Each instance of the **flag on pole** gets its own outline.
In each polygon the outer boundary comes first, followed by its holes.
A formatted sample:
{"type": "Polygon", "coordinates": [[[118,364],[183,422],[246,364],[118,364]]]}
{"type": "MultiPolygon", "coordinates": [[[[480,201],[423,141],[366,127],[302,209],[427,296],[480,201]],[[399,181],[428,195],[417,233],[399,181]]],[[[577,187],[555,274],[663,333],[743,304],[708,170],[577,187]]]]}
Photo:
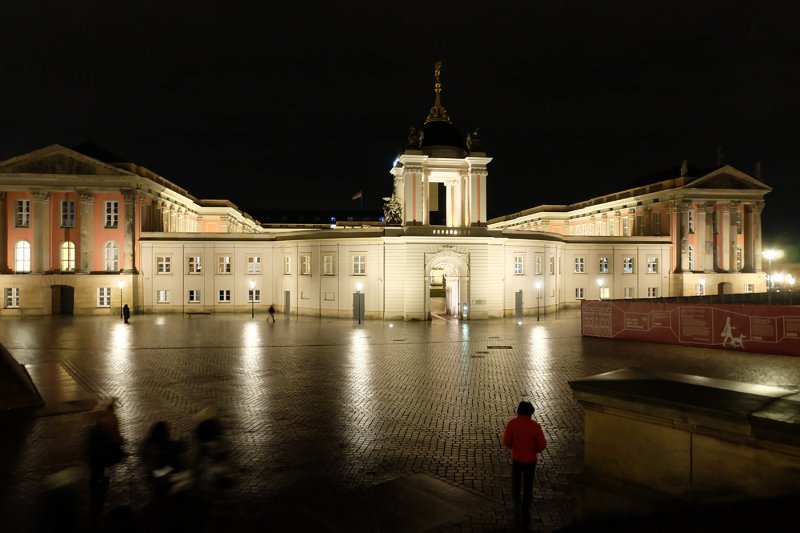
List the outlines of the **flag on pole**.
{"type": "Polygon", "coordinates": [[[356,200],[362,198],[363,190],[362,192],[361,190],[355,193],[354,193],[351,199],[354,200],[356,200]]]}

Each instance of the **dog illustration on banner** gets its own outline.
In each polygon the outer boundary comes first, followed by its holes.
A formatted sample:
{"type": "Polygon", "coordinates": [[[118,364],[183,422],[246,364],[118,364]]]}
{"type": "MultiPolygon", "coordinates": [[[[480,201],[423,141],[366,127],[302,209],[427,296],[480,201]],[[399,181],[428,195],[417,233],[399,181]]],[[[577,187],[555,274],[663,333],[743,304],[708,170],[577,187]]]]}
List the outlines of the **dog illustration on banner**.
{"type": "Polygon", "coordinates": [[[736,328],[731,325],[731,318],[726,316],[726,323],[720,335],[723,337],[722,346],[728,348],[743,348],[745,335],[741,334],[737,336],[733,335],[736,328]]]}

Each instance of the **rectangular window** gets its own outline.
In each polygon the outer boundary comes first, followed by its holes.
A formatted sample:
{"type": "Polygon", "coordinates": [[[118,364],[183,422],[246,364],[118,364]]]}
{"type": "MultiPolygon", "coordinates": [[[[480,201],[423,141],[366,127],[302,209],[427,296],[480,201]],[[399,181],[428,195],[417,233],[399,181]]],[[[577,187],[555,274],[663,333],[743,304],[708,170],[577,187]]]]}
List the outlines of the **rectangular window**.
{"type": "Polygon", "coordinates": [[[610,298],[610,288],[608,287],[600,287],[599,290],[599,296],[601,300],[608,299],[610,298]]]}
{"type": "Polygon", "coordinates": [[[17,200],[17,205],[15,223],[16,227],[30,227],[30,200],[17,200]]]}
{"type": "Polygon", "coordinates": [[[328,276],[336,276],[336,255],[327,254],[323,256],[323,275],[328,276]]]}
{"type": "Polygon", "coordinates": [[[76,219],[76,202],[73,200],[63,200],[61,203],[61,227],[74,227],[76,219]]]}
{"type": "Polygon", "coordinates": [[[523,256],[519,255],[515,256],[514,257],[514,273],[515,275],[519,275],[523,274],[523,256]]]}
{"type": "Polygon", "coordinates": [[[661,235],[661,213],[652,213],[652,235],[661,235]]]}
{"type": "Polygon", "coordinates": [[[579,287],[575,289],[575,298],[578,299],[584,299],[585,297],[585,292],[583,287],[579,287]]]}
{"type": "Polygon", "coordinates": [[[231,291],[229,290],[219,290],[218,295],[218,302],[223,303],[230,303],[231,301],[231,291]]]}
{"type": "Polygon", "coordinates": [[[755,287],[754,284],[750,283],[746,284],[745,283],[745,288],[744,292],[747,293],[752,293],[756,292],[754,290],[755,287]]]}
{"type": "Polygon", "coordinates": [[[291,273],[291,258],[289,255],[285,255],[283,259],[283,274],[286,275],[290,275],[291,273]]]}
{"type": "Polygon", "coordinates": [[[5,308],[19,308],[20,302],[20,288],[16,287],[13,287],[4,289],[5,303],[5,308]]]}
{"type": "Polygon", "coordinates": [[[307,275],[305,276],[311,275],[311,255],[305,254],[300,256],[300,261],[301,259],[300,265],[301,275],[307,275]]]}
{"type": "Polygon", "coordinates": [[[535,274],[538,275],[542,275],[543,273],[543,256],[539,255],[535,255],[535,274]]]}
{"type": "Polygon", "coordinates": [[[585,271],[585,261],[583,257],[576,257],[575,260],[575,273],[584,273],[585,271]]]}
{"type": "Polygon", "coordinates": [[[117,228],[119,220],[119,202],[115,201],[105,201],[105,228],[117,228]]]}
{"type": "Polygon", "coordinates": [[[614,220],[609,220],[608,225],[608,235],[611,236],[615,236],[616,234],[616,221],[614,220]]]}
{"type": "Polygon", "coordinates": [[[247,274],[256,274],[261,273],[261,256],[249,256],[247,259],[247,274]]]}
{"type": "Polygon", "coordinates": [[[196,289],[193,289],[188,291],[188,303],[201,303],[201,291],[196,289]]]}
{"type": "Polygon", "coordinates": [[[608,258],[606,257],[603,257],[599,258],[599,273],[608,273],[609,271],[609,267],[608,258]]]}
{"type": "Polygon", "coordinates": [[[353,255],[352,258],[352,275],[366,275],[366,255],[353,255]]]}
{"type": "Polygon", "coordinates": [[[704,283],[699,283],[695,284],[695,295],[700,296],[704,295],[704,283]]]}
{"type": "Polygon", "coordinates": [[[226,256],[218,256],[218,263],[217,274],[231,274],[232,270],[231,256],[224,255],[226,256]]]}
{"type": "Polygon", "coordinates": [[[201,274],[202,270],[201,256],[190,256],[188,259],[188,274],[201,274]]]}
{"type": "Polygon", "coordinates": [[[162,303],[169,303],[170,301],[170,291],[168,290],[158,290],[157,293],[157,303],[161,304],[162,303]]]}
{"type": "Polygon", "coordinates": [[[737,234],[742,234],[743,232],[743,222],[742,218],[741,210],[737,209],[735,215],[737,234]]]}
{"type": "Polygon", "coordinates": [[[695,226],[694,211],[692,210],[688,210],[687,213],[688,233],[693,234],[695,233],[695,226]]]}
{"type": "Polygon", "coordinates": [[[644,217],[641,215],[636,215],[635,224],[634,230],[636,235],[643,235],[645,234],[644,227],[644,217]]]}
{"type": "Polygon", "coordinates": [[[626,216],[622,218],[623,226],[623,236],[630,236],[630,221],[629,217],[626,216]]]}
{"type": "Polygon", "coordinates": [[[252,290],[248,290],[248,303],[258,303],[261,301],[260,298],[260,289],[250,289],[252,290]]]}
{"type": "Polygon", "coordinates": [[[647,273],[651,274],[658,273],[658,258],[654,257],[648,257],[647,260],[647,273]]]}
{"type": "Polygon", "coordinates": [[[623,273],[633,273],[634,271],[634,258],[632,257],[624,257],[623,260],[623,273]]]}
{"type": "Polygon", "coordinates": [[[634,298],[635,294],[634,287],[625,287],[624,290],[624,298],[629,299],[634,298]]]}
{"type": "Polygon", "coordinates": [[[555,257],[550,256],[552,257],[549,257],[549,274],[554,276],[555,272],[555,257]]]}
{"type": "Polygon", "coordinates": [[[171,274],[171,256],[157,256],[157,274],[171,274]]]}
{"type": "Polygon", "coordinates": [[[575,230],[574,226],[569,226],[569,235],[572,236],[575,234],[575,230]]]}
{"type": "Polygon", "coordinates": [[[658,291],[657,287],[648,287],[647,292],[648,297],[650,298],[654,298],[658,297],[658,291]]]}
{"type": "Polygon", "coordinates": [[[111,306],[111,287],[99,287],[98,290],[98,307],[107,308],[111,306]]]}

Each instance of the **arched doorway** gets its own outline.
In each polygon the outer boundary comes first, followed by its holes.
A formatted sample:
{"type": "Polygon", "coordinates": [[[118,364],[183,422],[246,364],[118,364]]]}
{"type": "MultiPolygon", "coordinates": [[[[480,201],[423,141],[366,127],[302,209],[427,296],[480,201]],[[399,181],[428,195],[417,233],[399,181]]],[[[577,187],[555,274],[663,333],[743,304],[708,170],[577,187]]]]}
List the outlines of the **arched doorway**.
{"type": "Polygon", "coordinates": [[[429,321],[433,317],[448,319],[464,318],[464,306],[469,301],[468,294],[469,269],[468,262],[468,255],[454,252],[447,250],[430,255],[426,254],[425,305],[425,315],[429,321]]]}

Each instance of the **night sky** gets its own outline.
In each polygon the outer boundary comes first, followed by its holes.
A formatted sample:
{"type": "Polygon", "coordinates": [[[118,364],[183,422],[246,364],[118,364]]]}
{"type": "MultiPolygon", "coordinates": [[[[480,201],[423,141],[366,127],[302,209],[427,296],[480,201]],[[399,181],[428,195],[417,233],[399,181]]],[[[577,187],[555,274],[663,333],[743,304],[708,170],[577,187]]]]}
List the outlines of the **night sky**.
{"type": "Polygon", "coordinates": [[[0,159],[56,143],[71,147],[88,141],[161,174],[201,198],[228,198],[245,209],[358,209],[352,193],[364,190],[364,209],[379,209],[380,197],[391,194],[390,169],[410,126],[420,127],[433,101],[433,64],[443,59],[443,103],[463,135],[479,126],[489,155],[489,217],[498,216],[544,203],[568,203],[623,189],[646,175],[679,166],[682,159],[697,167],[713,167],[721,145],[726,162],[752,175],[756,161],[762,161],[763,179],[776,190],[768,196],[764,219],[765,245],[793,236],[791,204],[797,202],[800,132],[800,8],[795,1],[531,1],[342,1],[334,2],[76,1],[3,0],[0,9],[0,159]]]}

